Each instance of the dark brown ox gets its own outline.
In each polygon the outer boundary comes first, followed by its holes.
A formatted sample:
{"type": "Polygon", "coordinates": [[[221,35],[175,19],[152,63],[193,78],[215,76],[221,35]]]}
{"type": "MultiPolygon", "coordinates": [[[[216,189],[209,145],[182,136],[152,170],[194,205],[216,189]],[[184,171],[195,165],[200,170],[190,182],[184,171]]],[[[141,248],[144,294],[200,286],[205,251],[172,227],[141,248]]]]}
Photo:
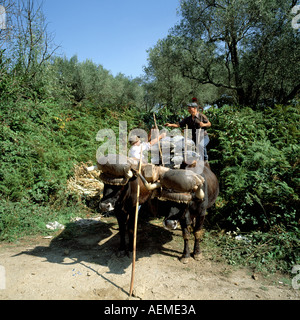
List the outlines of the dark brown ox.
{"type": "Polygon", "coordinates": [[[169,201],[163,205],[168,208],[166,218],[164,223],[167,228],[174,228],[177,220],[180,223],[182,230],[184,241],[184,249],[182,259],[182,263],[187,263],[191,255],[190,253],[189,244],[191,229],[194,235],[194,247],[192,255],[195,260],[199,260],[201,256],[200,244],[201,236],[201,230],[203,226],[207,209],[213,206],[219,194],[219,184],[217,179],[213,172],[209,168],[205,166],[203,170],[202,176],[204,179],[204,183],[202,188],[204,192],[204,199],[202,200],[194,196],[192,200],[186,204],[182,204],[171,201],[169,201]]]}
{"type": "MultiPolygon", "coordinates": [[[[167,229],[176,229],[179,221],[181,226],[184,240],[184,249],[181,261],[186,264],[191,256],[189,246],[189,242],[192,230],[195,239],[194,243],[194,247],[192,255],[195,260],[199,260],[201,256],[200,244],[201,236],[201,230],[203,226],[207,209],[213,206],[219,194],[219,184],[216,176],[208,167],[204,166],[203,171],[200,176],[203,182],[198,189],[195,189],[190,192],[182,192],[178,186],[176,192],[162,188],[158,197],[159,201],[158,206],[158,211],[162,213],[165,217],[164,224],[167,229]]],[[[180,177],[173,185],[180,184],[178,181],[182,180],[182,190],[192,183],[189,174],[185,179],[181,170],[174,170],[169,174],[170,179],[168,179],[166,184],[162,179],[162,185],[169,187],[173,186],[171,181],[172,175],[176,176],[176,174],[180,177]]]]}
{"type": "Polygon", "coordinates": [[[121,158],[124,163],[124,159],[120,156],[110,155],[105,159],[99,159],[98,163],[98,167],[102,172],[100,176],[101,179],[104,183],[103,197],[101,200],[99,207],[102,212],[112,211],[113,210],[118,221],[120,238],[119,254],[124,255],[127,251],[132,252],[133,248],[133,239],[134,229],[135,213],[137,201],[137,188],[140,184],[140,193],[139,204],[142,205],[148,200],[151,195],[151,191],[147,190],[141,179],[135,176],[132,171],[137,168],[137,163],[134,163],[127,157],[124,164],[120,164],[121,158]],[[127,230],[129,241],[128,247],[126,244],[126,232],[127,230]]]}

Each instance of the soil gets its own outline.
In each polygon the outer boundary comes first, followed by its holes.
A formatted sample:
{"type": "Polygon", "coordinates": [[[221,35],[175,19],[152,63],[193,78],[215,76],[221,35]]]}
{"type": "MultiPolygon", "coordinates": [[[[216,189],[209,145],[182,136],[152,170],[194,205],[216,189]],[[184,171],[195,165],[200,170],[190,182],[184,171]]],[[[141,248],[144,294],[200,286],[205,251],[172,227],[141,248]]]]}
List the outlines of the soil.
{"type": "Polygon", "coordinates": [[[181,264],[180,259],[183,248],[183,242],[180,230],[170,232],[164,229],[159,220],[142,223],[139,227],[137,245],[137,255],[134,286],[134,296],[129,298],[129,294],[132,266],[132,257],[118,257],[117,251],[119,240],[117,223],[115,217],[108,217],[88,224],[70,223],[66,228],[51,239],[41,237],[24,239],[18,243],[12,244],[1,243],[0,248],[0,265],[5,268],[6,280],[4,289],[0,287],[0,300],[125,300],[129,299],[148,300],[277,300],[300,300],[300,291],[292,289],[290,280],[283,280],[283,275],[274,275],[267,277],[260,274],[256,274],[245,268],[232,267],[223,262],[218,262],[210,257],[209,249],[202,246],[203,254],[202,260],[198,261],[191,259],[188,264],[181,264]]]}

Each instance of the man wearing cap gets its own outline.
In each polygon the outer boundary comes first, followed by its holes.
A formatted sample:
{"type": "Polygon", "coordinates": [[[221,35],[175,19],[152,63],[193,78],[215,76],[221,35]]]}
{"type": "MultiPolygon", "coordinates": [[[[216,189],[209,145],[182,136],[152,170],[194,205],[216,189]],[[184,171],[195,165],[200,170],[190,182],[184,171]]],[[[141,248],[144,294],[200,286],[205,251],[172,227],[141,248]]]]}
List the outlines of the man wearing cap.
{"type": "MultiPolygon", "coordinates": [[[[178,128],[186,128],[188,125],[188,129],[192,129],[192,139],[195,143],[196,144],[197,139],[196,135],[197,133],[197,129],[205,130],[204,131],[204,160],[208,162],[208,156],[206,146],[207,146],[209,142],[209,138],[208,134],[206,130],[211,127],[211,124],[207,117],[202,113],[200,113],[198,109],[198,105],[196,102],[194,102],[187,104],[188,110],[188,112],[192,115],[184,119],[180,122],[175,124],[166,123],[165,126],[169,127],[178,128]]],[[[203,109],[202,107],[202,111],[203,113],[203,109]]]]}

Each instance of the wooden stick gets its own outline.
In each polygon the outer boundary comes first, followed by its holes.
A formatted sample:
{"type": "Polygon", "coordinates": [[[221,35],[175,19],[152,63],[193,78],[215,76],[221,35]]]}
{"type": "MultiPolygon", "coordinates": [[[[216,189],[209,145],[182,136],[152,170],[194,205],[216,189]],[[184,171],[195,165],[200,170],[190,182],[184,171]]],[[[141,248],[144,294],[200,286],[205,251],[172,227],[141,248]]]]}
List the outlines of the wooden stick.
{"type": "Polygon", "coordinates": [[[184,137],[184,161],[186,165],[187,163],[187,141],[188,129],[188,125],[186,125],[186,127],[184,137]]]}
{"type": "MultiPolygon", "coordinates": [[[[160,154],[162,161],[162,165],[164,168],[164,163],[163,156],[159,140],[159,135],[158,137],[158,145],[160,154]]],[[[153,113],[154,120],[155,126],[155,127],[158,131],[158,127],[157,125],[155,113],[153,113]]]]}
{"type": "MultiPolygon", "coordinates": [[[[132,271],[130,288],[130,292],[129,294],[131,298],[133,291],[134,280],[135,276],[135,272],[136,252],[136,248],[137,236],[138,218],[139,208],[140,190],[140,186],[138,182],[137,189],[137,198],[135,214],[134,236],[133,243],[133,254],[132,271]]],[[[140,161],[139,166],[139,175],[141,175],[142,159],[142,157],[143,149],[141,145],[140,161]]]]}

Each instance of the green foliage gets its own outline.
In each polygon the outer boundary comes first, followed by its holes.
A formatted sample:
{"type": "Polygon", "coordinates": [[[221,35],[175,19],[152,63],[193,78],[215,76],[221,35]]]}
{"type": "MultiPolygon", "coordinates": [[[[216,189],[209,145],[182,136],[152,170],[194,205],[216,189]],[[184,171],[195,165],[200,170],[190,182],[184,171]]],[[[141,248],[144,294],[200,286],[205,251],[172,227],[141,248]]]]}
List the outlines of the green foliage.
{"type": "Polygon", "coordinates": [[[210,103],[218,98],[218,94],[224,93],[209,84],[203,85],[196,79],[190,78],[185,76],[185,72],[182,71],[183,63],[186,63],[186,55],[183,54],[178,43],[182,40],[175,37],[170,36],[165,39],[161,40],[152,48],[148,50],[149,57],[148,60],[149,61],[148,65],[145,69],[146,79],[144,86],[146,90],[146,100],[148,105],[159,103],[172,107],[174,111],[178,111],[178,108],[183,104],[190,101],[192,96],[201,97],[201,104],[210,103]]]}
{"type": "Polygon", "coordinates": [[[209,152],[212,166],[219,178],[221,191],[220,197],[217,203],[215,215],[212,219],[228,226],[234,225],[244,229],[266,229],[281,223],[286,226],[297,226],[299,218],[296,214],[299,206],[299,196],[297,190],[299,183],[299,171],[297,167],[299,161],[300,149],[298,144],[299,136],[299,104],[295,106],[277,106],[273,109],[267,108],[262,111],[254,111],[249,108],[237,109],[229,107],[209,111],[209,118],[213,125],[210,130],[211,142],[209,146],[209,152]]]}
{"type": "Polygon", "coordinates": [[[149,66],[145,70],[148,76],[153,78],[153,88],[157,98],[166,103],[176,105],[177,101],[191,95],[199,95],[204,101],[212,104],[223,94],[230,95],[237,104],[255,107],[260,102],[286,104],[299,95],[300,85],[297,71],[300,66],[300,34],[291,27],[292,18],[291,9],[296,4],[296,0],[242,0],[236,1],[212,0],[181,0],[180,5],[181,20],[171,30],[167,38],[159,41],[149,52],[149,66]]]}
{"type": "Polygon", "coordinates": [[[1,138],[0,175],[2,179],[0,191],[4,197],[16,201],[29,196],[32,201],[39,203],[48,202],[55,193],[65,184],[74,164],[83,161],[94,160],[98,146],[96,139],[97,131],[106,128],[113,128],[117,135],[119,128],[119,120],[128,121],[128,129],[139,126],[139,121],[133,119],[131,109],[123,110],[122,115],[108,108],[97,108],[90,104],[79,104],[75,107],[58,105],[50,102],[44,102],[36,103],[28,101],[21,101],[17,104],[12,104],[3,103],[0,107],[1,122],[0,133],[1,138]]]}
{"type": "Polygon", "coordinates": [[[51,233],[50,231],[46,229],[46,224],[53,221],[57,221],[63,224],[65,224],[69,222],[71,218],[78,217],[82,217],[88,214],[87,210],[78,204],[75,203],[72,205],[60,207],[43,206],[33,203],[29,200],[23,198],[20,202],[14,202],[1,199],[0,202],[0,241],[14,241],[28,235],[38,235],[36,234],[45,235],[51,233]]]}
{"type": "Polygon", "coordinates": [[[104,69],[103,66],[94,64],[91,60],[87,60],[84,62],[79,62],[77,56],[73,56],[70,60],[58,57],[54,60],[53,69],[63,88],[68,89],[73,99],[77,102],[87,100],[95,104],[108,107],[108,106],[114,109],[122,108],[125,106],[135,106],[140,108],[143,104],[143,97],[144,93],[142,88],[137,81],[130,79],[119,73],[115,78],[110,74],[108,70],[104,69]]]}
{"type": "MultiPolygon", "coordinates": [[[[99,130],[106,128],[112,128],[118,138],[119,120],[127,121],[129,130],[138,127],[143,127],[141,120],[142,113],[129,107],[125,107],[118,111],[108,107],[101,107],[86,101],[73,106],[69,104],[59,104],[50,100],[36,102],[26,99],[16,101],[0,101],[0,195],[3,200],[0,205],[3,211],[0,215],[1,239],[9,239],[33,232],[39,232],[40,228],[35,229],[34,224],[39,222],[40,217],[35,215],[39,210],[43,213],[42,222],[52,219],[51,211],[57,212],[61,220],[63,212],[69,212],[68,194],[66,190],[67,180],[73,172],[74,164],[90,161],[96,161],[96,152],[101,143],[96,141],[96,136],[99,130]],[[14,214],[14,207],[19,210],[20,214],[14,214]],[[24,233],[17,230],[24,227],[24,233]],[[26,203],[24,209],[20,203],[26,203]]],[[[71,203],[71,207],[75,204],[71,203]]]]}
{"type": "Polygon", "coordinates": [[[182,108],[175,111],[174,111],[172,107],[165,106],[161,105],[157,105],[157,108],[154,108],[149,112],[145,112],[143,118],[143,122],[147,125],[147,129],[151,131],[151,128],[155,126],[154,119],[154,114],[156,119],[156,120],[159,130],[163,129],[165,124],[169,122],[170,123],[175,123],[179,122],[179,120],[188,115],[186,108],[182,108]]]}
{"type": "Polygon", "coordinates": [[[204,239],[206,245],[212,248],[211,252],[217,250],[218,257],[222,256],[230,265],[242,265],[250,267],[255,271],[259,271],[267,274],[279,271],[289,273],[294,265],[299,265],[300,261],[300,247],[299,238],[300,236],[298,228],[293,228],[288,231],[282,226],[275,226],[268,232],[255,231],[246,234],[240,232],[240,230],[225,233],[223,232],[206,232],[204,239]]]}

